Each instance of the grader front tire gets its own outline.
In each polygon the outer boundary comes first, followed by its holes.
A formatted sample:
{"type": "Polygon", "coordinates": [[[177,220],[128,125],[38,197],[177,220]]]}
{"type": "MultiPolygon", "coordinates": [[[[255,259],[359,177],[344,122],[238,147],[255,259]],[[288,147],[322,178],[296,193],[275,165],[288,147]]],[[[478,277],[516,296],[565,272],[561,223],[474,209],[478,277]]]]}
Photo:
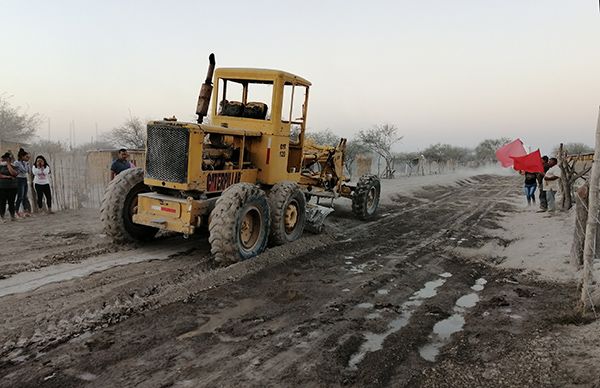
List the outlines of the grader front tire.
{"type": "Polygon", "coordinates": [[[211,245],[211,251],[216,262],[222,266],[226,266],[233,263],[253,257],[263,252],[267,246],[270,224],[270,210],[265,193],[256,186],[248,183],[241,183],[228,187],[217,201],[210,217],[209,230],[209,241],[211,245]]]}
{"type": "Polygon", "coordinates": [[[354,214],[361,220],[366,220],[372,217],[377,210],[380,198],[381,187],[379,178],[374,175],[363,175],[359,180],[353,194],[352,201],[352,209],[354,214]]]}
{"type": "Polygon", "coordinates": [[[131,168],[120,173],[111,181],[106,190],[101,205],[101,220],[105,234],[114,241],[120,243],[126,242],[147,241],[153,239],[159,229],[147,226],[135,224],[131,218],[137,211],[137,194],[151,191],[144,183],[144,171],[140,168],[131,168]]]}

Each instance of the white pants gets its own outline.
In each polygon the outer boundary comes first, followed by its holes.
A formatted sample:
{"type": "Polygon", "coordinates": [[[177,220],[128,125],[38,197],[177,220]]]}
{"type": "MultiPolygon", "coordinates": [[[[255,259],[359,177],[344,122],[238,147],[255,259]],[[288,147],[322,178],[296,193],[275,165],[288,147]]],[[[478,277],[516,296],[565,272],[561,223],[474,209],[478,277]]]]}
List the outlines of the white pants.
{"type": "Polygon", "coordinates": [[[555,200],[556,194],[557,192],[553,190],[547,190],[546,193],[546,197],[549,211],[555,211],[556,209],[555,200]]]}

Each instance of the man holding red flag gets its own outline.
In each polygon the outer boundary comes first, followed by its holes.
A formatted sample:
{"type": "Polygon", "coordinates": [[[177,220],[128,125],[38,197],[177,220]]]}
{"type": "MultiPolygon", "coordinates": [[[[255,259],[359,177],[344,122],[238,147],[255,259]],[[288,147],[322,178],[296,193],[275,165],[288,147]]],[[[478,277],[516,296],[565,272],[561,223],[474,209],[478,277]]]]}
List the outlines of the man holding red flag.
{"type": "Polygon", "coordinates": [[[544,173],[544,168],[541,155],[539,149],[524,156],[511,156],[514,162],[513,165],[515,170],[518,170],[533,173],[544,173]]]}
{"type": "Polygon", "coordinates": [[[514,169],[519,171],[525,175],[524,189],[528,205],[535,204],[535,193],[537,186],[537,176],[544,173],[544,167],[539,149],[524,156],[511,156],[513,163],[514,169]]]}
{"type": "Polygon", "coordinates": [[[505,145],[496,150],[496,157],[503,167],[509,167],[513,165],[512,157],[519,157],[527,154],[522,142],[520,139],[517,139],[512,142],[505,145]]]}

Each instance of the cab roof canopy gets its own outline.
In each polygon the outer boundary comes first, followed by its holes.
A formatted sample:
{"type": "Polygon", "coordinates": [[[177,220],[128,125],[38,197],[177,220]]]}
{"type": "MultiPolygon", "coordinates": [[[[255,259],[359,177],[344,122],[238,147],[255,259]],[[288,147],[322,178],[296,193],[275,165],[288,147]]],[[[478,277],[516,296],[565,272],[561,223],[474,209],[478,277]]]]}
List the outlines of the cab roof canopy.
{"type": "Polygon", "coordinates": [[[287,84],[291,84],[293,83],[311,87],[311,83],[307,80],[303,78],[287,72],[279,70],[250,68],[219,68],[215,70],[215,78],[221,78],[239,82],[249,80],[259,83],[272,83],[272,81],[279,78],[283,80],[287,84]]]}

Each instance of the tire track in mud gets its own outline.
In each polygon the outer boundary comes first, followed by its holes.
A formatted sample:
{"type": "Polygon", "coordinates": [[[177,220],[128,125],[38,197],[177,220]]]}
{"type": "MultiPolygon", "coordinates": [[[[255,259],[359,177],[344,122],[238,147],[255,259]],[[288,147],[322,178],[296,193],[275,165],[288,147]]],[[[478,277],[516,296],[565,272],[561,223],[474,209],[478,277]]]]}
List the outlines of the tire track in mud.
{"type": "Polygon", "coordinates": [[[25,272],[38,271],[46,267],[67,263],[79,263],[88,258],[110,253],[128,250],[132,248],[116,246],[110,243],[103,242],[97,244],[65,250],[55,253],[46,254],[39,258],[24,262],[22,261],[12,262],[0,265],[0,279],[5,279],[17,274],[25,272]]]}
{"type": "MultiPolygon", "coordinates": [[[[20,302],[24,297],[28,298],[31,293],[21,294],[0,298],[0,309],[7,299],[11,299],[15,306],[13,313],[4,320],[5,324],[11,323],[9,328],[0,326],[0,361],[0,366],[10,363],[24,361],[84,333],[101,329],[125,320],[134,315],[180,301],[193,300],[198,293],[231,283],[283,261],[287,260],[283,246],[273,250],[275,254],[258,260],[250,260],[225,268],[211,268],[209,248],[203,247],[199,260],[188,260],[187,264],[178,268],[165,268],[162,272],[148,276],[145,271],[136,273],[125,279],[119,287],[109,286],[108,295],[101,290],[106,284],[116,281],[112,279],[97,286],[100,292],[92,297],[65,306],[62,300],[91,291],[78,284],[88,281],[92,278],[105,276],[107,271],[81,279],[75,279],[67,282],[72,290],[64,290],[64,283],[59,283],[48,285],[55,289],[49,294],[41,289],[32,293],[36,296],[41,296],[42,300],[32,310],[32,303],[23,306],[20,302]]],[[[311,236],[305,239],[316,247],[324,244],[319,236],[311,236]]]]}
{"type": "MultiPolygon", "coordinates": [[[[263,377],[266,376],[272,376],[276,371],[274,365],[280,362],[285,362],[292,352],[294,356],[294,364],[313,365],[316,358],[319,363],[326,365],[329,358],[335,358],[335,356],[329,356],[322,360],[318,354],[311,353],[311,349],[317,349],[322,348],[327,339],[315,340],[321,344],[313,343],[308,347],[299,342],[300,349],[286,350],[273,354],[273,348],[270,343],[280,341],[285,344],[285,334],[280,337],[274,338],[262,347],[258,346],[253,353],[257,359],[263,358],[260,354],[266,354],[270,357],[273,357],[273,361],[267,362],[264,368],[260,369],[260,365],[256,365],[250,374],[263,377]]],[[[344,305],[344,301],[335,300],[335,303],[327,304],[319,308],[313,315],[308,318],[304,318],[301,322],[296,324],[292,332],[308,330],[314,330],[314,322],[319,322],[326,325],[337,321],[341,318],[325,318],[328,314],[330,308],[336,311],[344,305]]],[[[454,217],[450,217],[444,221],[444,225],[450,226],[446,230],[452,226],[458,224],[480,212],[484,215],[494,208],[493,200],[488,203],[481,203],[475,208],[465,214],[454,217]]],[[[364,241],[352,243],[352,247],[348,247],[348,244],[343,244],[328,246],[328,251],[336,251],[341,248],[341,256],[344,252],[351,253],[355,256],[352,258],[360,262],[361,256],[373,256],[372,249],[367,248],[361,249],[355,249],[354,247],[364,246],[364,241]],[[359,253],[353,254],[358,250],[359,253]]],[[[426,246],[431,244],[445,233],[442,231],[431,238],[410,248],[410,252],[402,251],[403,256],[411,252],[413,256],[418,257],[419,251],[426,246]]],[[[296,375],[299,371],[287,369],[283,371],[279,370],[279,377],[273,378],[272,383],[282,382],[279,378],[285,380],[285,375],[292,374],[296,375]]],[[[239,374],[239,371],[234,368],[216,376],[213,376],[211,381],[215,384],[219,382],[219,378],[223,377],[229,373],[234,374],[239,374]]],[[[308,269],[310,271],[321,271],[325,273],[332,271],[332,267],[324,266],[320,267],[318,266],[308,269]]],[[[351,326],[340,330],[344,333],[355,330],[351,326]]],[[[312,259],[308,257],[295,258],[300,262],[312,259]]],[[[400,246],[390,247],[387,252],[394,252],[400,246]]],[[[216,363],[220,365],[228,362],[225,358],[216,363]]],[[[361,292],[369,292],[369,288],[363,288],[361,285],[361,292]]],[[[255,379],[254,383],[260,385],[264,381],[255,379]]],[[[487,191],[497,193],[498,191],[497,187],[487,191]]],[[[299,384],[298,380],[294,380],[291,384],[299,384]]],[[[425,275],[432,276],[426,273],[419,276],[420,279],[425,275]]],[[[388,229],[388,225],[384,225],[383,230],[388,229]]],[[[325,380],[326,383],[333,383],[334,381],[325,380]]],[[[333,376],[338,376],[339,374],[332,373],[333,376]]],[[[347,346],[344,342],[341,347],[347,346]]],[[[302,274],[297,275],[302,279],[302,274]]],[[[326,374],[333,371],[325,371],[326,374]]],[[[335,384],[341,382],[335,380],[335,384]]],[[[468,281],[462,282],[467,285],[468,281]]],[[[219,353],[218,349],[213,351],[219,353]]],[[[394,278],[399,275],[393,275],[394,278]]],[[[344,286],[340,285],[340,289],[344,286]]],[[[342,321],[346,320],[342,317],[342,321]]]]}
{"type": "MultiPolygon", "coordinates": [[[[40,351],[46,351],[78,335],[112,325],[125,320],[144,311],[156,310],[165,305],[177,302],[193,302],[200,293],[233,283],[266,270],[270,271],[293,259],[301,263],[318,255],[326,255],[333,251],[350,252],[359,260],[373,254],[393,253],[402,247],[408,247],[403,256],[414,255],[426,247],[435,243],[454,225],[457,230],[466,227],[460,224],[481,211],[480,219],[494,208],[493,197],[487,196],[490,200],[481,202],[464,214],[453,214],[454,209],[442,220],[437,220],[436,225],[445,227],[419,242],[407,241],[395,241],[384,249],[375,247],[364,247],[365,238],[350,242],[336,241],[320,236],[308,236],[284,248],[270,250],[259,258],[221,269],[207,269],[208,256],[203,256],[200,263],[195,263],[184,266],[183,271],[173,270],[166,270],[158,289],[151,288],[143,292],[126,294],[127,289],[136,288],[125,282],[121,291],[113,301],[96,308],[88,306],[89,302],[82,302],[80,306],[61,311],[59,315],[65,316],[61,319],[52,318],[45,329],[37,325],[33,333],[14,331],[8,336],[13,338],[4,342],[0,359],[4,364],[25,361],[40,351]]],[[[441,204],[450,197],[473,191],[485,194],[502,192],[497,184],[483,192],[481,187],[474,189],[468,187],[450,188],[448,194],[417,208],[410,208],[371,223],[369,227],[359,224],[353,229],[347,232],[346,236],[359,237],[366,228],[389,235],[390,226],[401,221],[400,216],[428,209],[435,212],[435,206],[441,204]]],[[[140,283],[153,283],[152,279],[145,278],[140,283]]],[[[469,207],[457,205],[460,208],[469,207]]],[[[331,268],[325,265],[323,269],[331,268]]]]}
{"type": "MultiPolygon", "coordinates": [[[[406,209],[393,210],[386,213],[386,216],[366,223],[360,223],[346,230],[355,234],[368,229],[376,224],[380,226],[387,224],[391,224],[396,222],[395,218],[418,211],[426,210],[433,207],[441,205],[454,196],[458,194],[462,197],[468,198],[474,195],[481,194],[482,190],[486,190],[484,194],[490,194],[498,192],[498,189],[505,189],[498,195],[507,195],[514,190],[514,185],[506,183],[501,185],[495,185],[489,188],[484,187],[475,187],[465,186],[465,184],[469,184],[473,185],[480,184],[483,179],[487,178],[487,176],[482,176],[456,182],[457,187],[449,186],[434,186],[429,188],[436,191],[441,188],[450,189],[450,190],[432,199],[430,199],[418,205],[412,206],[406,209]],[[451,188],[455,188],[461,192],[454,192],[451,188]]],[[[427,186],[413,194],[413,197],[420,198],[419,195],[424,195],[428,190],[427,186]]]]}
{"type": "MultiPolygon", "coordinates": [[[[379,255],[391,254],[401,255],[403,260],[395,263],[393,259],[388,261],[395,266],[410,264],[407,260],[411,257],[418,261],[422,255],[421,251],[428,246],[441,243],[440,239],[449,231],[453,229],[457,231],[467,229],[476,226],[476,223],[487,215],[495,206],[494,199],[486,201],[480,202],[468,212],[449,217],[442,222],[442,229],[428,238],[416,244],[396,244],[388,245],[387,250],[379,250],[379,255]],[[477,221],[472,225],[463,223],[471,218],[477,221]],[[477,218],[472,216],[480,214],[477,218]],[[402,248],[401,252],[397,251],[402,248]]],[[[342,376],[340,381],[330,381],[326,379],[326,383],[340,383],[341,380],[350,381],[354,378],[355,372],[347,372],[346,367],[352,360],[346,359],[341,364],[336,366],[333,370],[327,370],[326,373],[330,373],[335,376],[342,376]]],[[[349,346],[358,352],[359,340],[355,335],[347,340],[342,342],[339,347],[334,347],[331,352],[334,354],[340,350],[347,353],[349,346]]],[[[378,281],[378,276],[371,277],[371,280],[365,280],[366,284],[374,283],[376,288],[383,286],[380,282],[385,282],[392,278],[398,277],[400,274],[389,275],[394,272],[389,270],[388,275],[383,275],[382,279],[378,281]]],[[[420,273],[418,277],[420,279],[427,279],[427,277],[435,276],[436,270],[428,270],[421,265],[417,265],[413,267],[420,273]]],[[[306,348],[306,352],[301,356],[306,364],[311,364],[315,358],[320,358],[306,348]]],[[[359,253],[354,255],[353,259],[359,259],[363,256],[374,256],[372,249],[365,248],[359,253]]],[[[456,288],[468,288],[470,286],[469,281],[465,280],[457,280],[457,284],[452,287],[456,288]]],[[[444,260],[431,260],[434,267],[439,266],[436,273],[441,273],[445,270],[443,264],[439,264],[444,260]]],[[[335,359],[336,356],[330,354],[323,359],[319,359],[319,362],[326,365],[331,358],[335,359]]],[[[342,333],[351,332],[356,332],[356,328],[351,325],[340,330],[342,333]]],[[[335,301],[335,306],[350,304],[347,298],[335,301]]],[[[361,293],[378,291],[370,287],[365,288],[361,286],[361,293]]],[[[329,340],[324,340],[322,346],[316,345],[311,346],[312,349],[317,348],[328,348],[323,344],[329,340]]],[[[393,222],[387,219],[383,229],[387,229],[393,222]]],[[[488,193],[498,193],[498,188],[485,191],[488,193]]],[[[324,313],[319,311],[316,317],[312,316],[312,320],[318,320],[318,315],[324,313]]],[[[398,352],[396,349],[396,356],[392,357],[393,360],[399,360],[398,352]]],[[[401,336],[406,335],[403,333],[398,333],[394,336],[401,336]]],[[[501,194],[505,194],[509,192],[505,189],[501,194]]],[[[384,346],[382,348],[383,353],[387,351],[384,346]]],[[[288,371],[280,376],[283,378],[288,371]]],[[[390,361],[385,364],[391,366],[390,361]]],[[[415,340],[413,337],[408,343],[415,340]]],[[[378,271],[375,265],[374,271],[378,271]]],[[[356,319],[350,319],[351,323],[356,319]]],[[[427,337],[424,333],[422,337],[427,337]]],[[[302,363],[297,360],[296,363],[302,363]]],[[[424,284],[425,280],[421,280],[424,284]]]]}
{"type": "MultiPolygon", "coordinates": [[[[487,215],[493,210],[497,202],[493,199],[489,199],[490,194],[496,193],[500,196],[507,196],[514,189],[511,187],[496,187],[487,189],[482,192],[481,187],[475,190],[483,195],[486,199],[478,202],[473,208],[470,204],[457,207],[472,207],[466,213],[462,213],[457,209],[453,209],[453,213],[446,219],[440,220],[436,220],[435,224],[439,227],[443,225],[438,231],[431,235],[429,235],[421,241],[413,245],[407,244],[406,254],[410,254],[435,243],[450,231],[463,232],[467,229],[474,227],[487,215]],[[478,213],[478,221],[472,225],[464,224],[467,220],[478,213]]],[[[432,203],[425,204],[411,209],[406,209],[370,223],[371,228],[374,226],[379,230],[385,230],[399,223],[400,217],[408,215],[413,212],[428,210],[436,210],[436,206],[440,206],[447,200],[446,195],[432,203]]],[[[363,241],[369,239],[359,239],[355,241],[347,241],[356,247],[358,256],[378,251],[380,247],[364,247],[363,241]]],[[[358,237],[360,238],[362,233],[367,232],[371,229],[358,224],[355,228],[349,229],[349,238],[358,237]]],[[[400,241],[393,242],[395,250],[398,246],[405,245],[404,238],[400,241]]],[[[451,193],[451,196],[458,193],[451,193]]],[[[417,217],[422,217],[422,215],[417,215],[417,217]]]]}

